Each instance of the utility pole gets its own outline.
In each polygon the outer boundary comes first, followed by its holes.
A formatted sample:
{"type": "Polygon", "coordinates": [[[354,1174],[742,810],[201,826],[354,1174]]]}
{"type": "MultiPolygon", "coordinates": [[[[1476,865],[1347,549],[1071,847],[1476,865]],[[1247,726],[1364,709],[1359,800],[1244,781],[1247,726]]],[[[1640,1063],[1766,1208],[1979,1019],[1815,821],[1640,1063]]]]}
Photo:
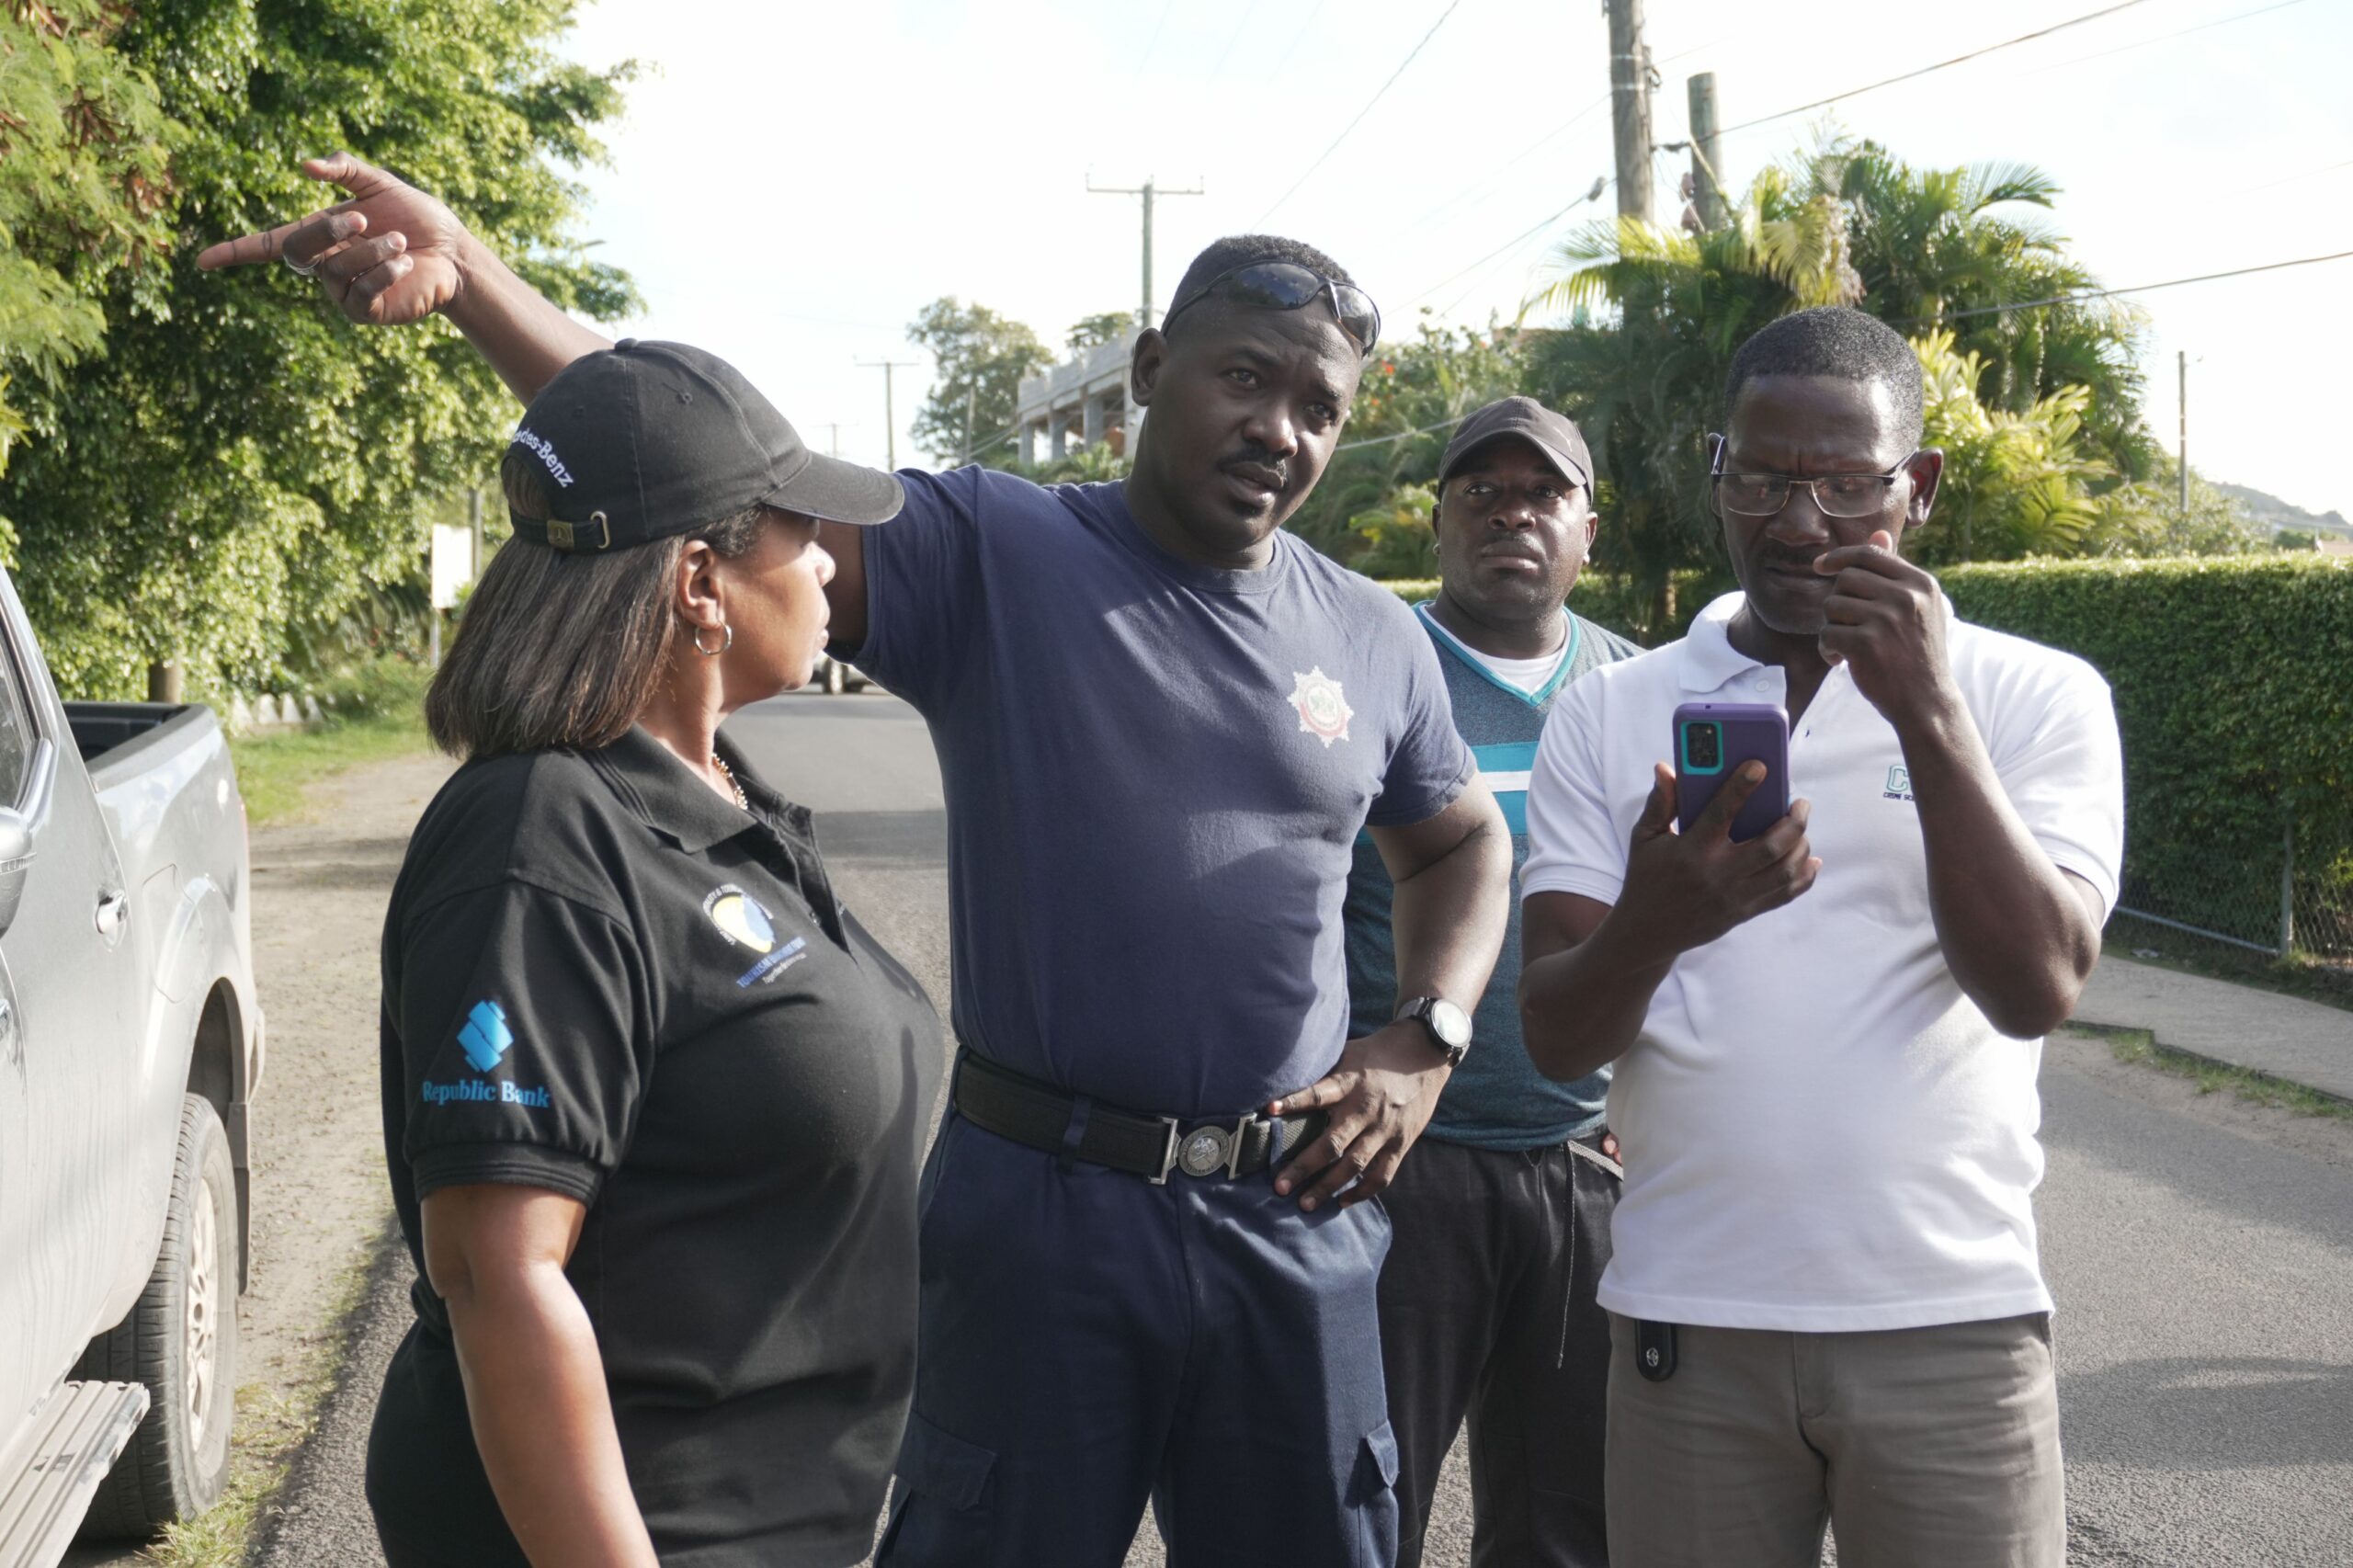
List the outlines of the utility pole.
{"type": "Polygon", "coordinates": [[[1695,204],[1703,231],[1711,231],[1723,227],[1726,222],[1725,197],[1722,180],[1715,80],[1713,73],[1701,73],[1689,77],[1687,85],[1695,204]]]}
{"type": "Polygon", "coordinates": [[[920,361],[891,361],[886,359],[881,361],[855,361],[858,368],[875,368],[883,370],[885,382],[886,428],[886,469],[895,471],[895,423],[893,395],[893,372],[897,368],[915,368],[920,361]]]}
{"type": "Polygon", "coordinates": [[[1621,217],[1653,220],[1652,66],[1643,36],[1643,0],[1605,0],[1608,22],[1619,211],[1621,217]]]}
{"type": "Polygon", "coordinates": [[[972,453],[977,386],[976,381],[968,381],[964,427],[962,464],[967,467],[972,462],[972,453]]]}
{"type": "Polygon", "coordinates": [[[2187,350],[2179,350],[2177,354],[2178,392],[2178,501],[2180,519],[2186,529],[2189,515],[2189,472],[2187,458],[2187,350]]]}
{"type": "Polygon", "coordinates": [[[1097,187],[1089,176],[1086,186],[1088,193],[1135,195],[1142,198],[1142,300],[1137,318],[1140,330],[1154,325],[1154,301],[1153,273],[1154,246],[1153,238],[1154,208],[1156,196],[1198,196],[1205,193],[1199,183],[1185,187],[1164,187],[1157,185],[1155,177],[1149,177],[1138,187],[1097,187]]]}
{"type": "Polygon", "coordinates": [[[840,422],[828,422],[827,426],[829,433],[829,456],[839,459],[838,431],[842,427],[840,422]]]}

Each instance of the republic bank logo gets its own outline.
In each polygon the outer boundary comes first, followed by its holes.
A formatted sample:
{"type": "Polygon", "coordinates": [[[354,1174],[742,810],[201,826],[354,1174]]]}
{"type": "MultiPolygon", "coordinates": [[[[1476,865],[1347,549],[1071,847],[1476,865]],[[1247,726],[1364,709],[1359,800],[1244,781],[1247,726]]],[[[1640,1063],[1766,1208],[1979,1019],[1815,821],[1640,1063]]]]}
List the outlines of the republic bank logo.
{"type": "Polygon", "coordinates": [[[457,1035],[469,1064],[480,1073],[488,1073],[497,1065],[511,1046],[514,1038],[502,1007],[494,1001],[483,999],[470,1011],[467,1021],[457,1035]]]}
{"type": "MultiPolygon", "coordinates": [[[[476,1078],[438,1083],[428,1079],[421,1083],[421,1099],[427,1105],[445,1106],[453,1103],[495,1103],[519,1106],[529,1109],[547,1109],[552,1105],[549,1090],[543,1086],[525,1088],[510,1081],[476,1078]]],[[[486,998],[472,1008],[456,1036],[468,1065],[485,1075],[497,1066],[511,1049],[515,1038],[501,1006],[486,998]]]]}

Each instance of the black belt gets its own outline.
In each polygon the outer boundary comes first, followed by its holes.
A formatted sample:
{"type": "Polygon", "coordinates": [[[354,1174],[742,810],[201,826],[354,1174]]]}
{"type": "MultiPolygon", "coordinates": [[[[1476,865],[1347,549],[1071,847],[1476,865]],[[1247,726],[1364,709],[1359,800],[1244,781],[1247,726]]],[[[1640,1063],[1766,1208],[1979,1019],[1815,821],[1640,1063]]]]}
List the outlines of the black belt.
{"type": "Polygon", "coordinates": [[[1145,1115],[1090,1101],[1081,1119],[1078,1098],[966,1051],[960,1053],[951,1096],[957,1110],[974,1125],[1015,1142],[1144,1176],[1154,1185],[1165,1185],[1173,1170],[1200,1178],[1222,1175],[1229,1178],[1262,1172],[1325,1129],[1329,1119],[1321,1111],[1270,1119],[1253,1112],[1226,1122],[1188,1122],[1176,1117],[1145,1115]]]}

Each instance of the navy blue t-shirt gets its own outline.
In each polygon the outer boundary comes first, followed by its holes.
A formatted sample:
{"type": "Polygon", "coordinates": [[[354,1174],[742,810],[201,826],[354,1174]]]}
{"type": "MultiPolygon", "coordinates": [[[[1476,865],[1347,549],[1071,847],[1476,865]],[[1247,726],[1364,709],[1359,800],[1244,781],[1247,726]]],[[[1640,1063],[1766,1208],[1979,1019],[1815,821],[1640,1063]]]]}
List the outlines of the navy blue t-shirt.
{"type": "Polygon", "coordinates": [[[854,661],[927,719],[942,770],[948,813],[954,1028],[964,1044],[996,1062],[1116,1106],[1192,1118],[1237,1114],[1312,1083],[1334,1063],[1346,1039],[1348,1000],[1340,911],[1359,828],[1414,824],[1444,810],[1476,770],[1455,728],[1435,649],[1394,595],[1279,532],[1265,568],[1229,572],[1180,562],[1141,532],[1118,484],[1042,488],[999,472],[970,468],[943,474],[904,470],[906,509],[864,536],[869,632],[854,661]]]}

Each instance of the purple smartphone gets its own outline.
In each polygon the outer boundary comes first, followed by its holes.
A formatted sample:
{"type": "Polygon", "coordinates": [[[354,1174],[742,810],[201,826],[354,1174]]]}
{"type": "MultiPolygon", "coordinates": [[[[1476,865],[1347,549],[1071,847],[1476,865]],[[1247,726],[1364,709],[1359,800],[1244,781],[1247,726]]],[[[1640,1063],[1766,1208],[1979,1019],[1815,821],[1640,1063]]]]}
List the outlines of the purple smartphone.
{"type": "Polygon", "coordinates": [[[1688,703],[1678,706],[1674,716],[1674,750],[1677,777],[1677,813],[1679,827],[1687,833],[1733,769],[1751,759],[1764,763],[1768,775],[1745,802],[1733,822],[1730,836],[1735,843],[1756,837],[1787,814],[1790,808],[1787,715],[1781,708],[1770,704],[1688,703]]]}

